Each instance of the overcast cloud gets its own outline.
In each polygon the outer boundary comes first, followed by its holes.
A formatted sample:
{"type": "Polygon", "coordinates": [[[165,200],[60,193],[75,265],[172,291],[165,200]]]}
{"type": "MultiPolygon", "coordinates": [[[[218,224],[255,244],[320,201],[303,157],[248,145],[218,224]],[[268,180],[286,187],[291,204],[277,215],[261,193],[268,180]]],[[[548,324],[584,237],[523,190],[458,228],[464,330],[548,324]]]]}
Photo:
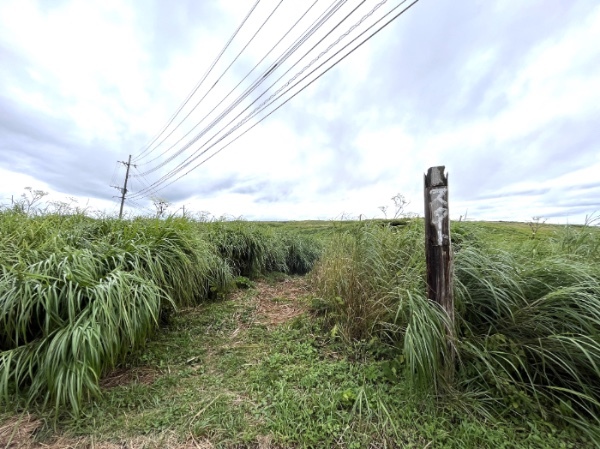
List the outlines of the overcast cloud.
{"type": "MultiPolygon", "coordinates": [[[[600,4],[595,0],[460,0],[421,0],[397,20],[259,125],[195,170],[155,194],[173,203],[169,209],[244,217],[248,219],[329,219],[349,216],[383,217],[379,206],[392,205],[391,197],[400,191],[411,201],[408,210],[422,215],[422,177],[429,166],[445,165],[450,176],[451,216],[485,220],[530,220],[532,216],[544,216],[557,223],[575,222],[600,209],[600,4]]],[[[159,179],[196,148],[166,163],[181,145],[165,152],[169,144],[140,158],[140,152],[162,128],[204,74],[253,4],[255,0],[87,1],[2,0],[0,8],[0,204],[20,195],[26,186],[50,192],[49,199],[77,198],[81,204],[115,213],[118,191],[109,185],[123,183],[124,166],[116,163],[134,154],[137,175],[164,163],[158,170],[131,179],[131,195],[159,179]]],[[[236,85],[311,3],[285,0],[261,32],[210,94],[217,101],[236,85]]],[[[207,82],[209,88],[280,1],[262,0],[207,82]]],[[[174,143],[213,107],[208,97],[170,138],[174,143]]],[[[153,209],[148,195],[127,204],[131,213],[153,209]]],[[[370,0],[342,29],[348,28],[377,3],[370,0]]],[[[389,0],[378,12],[394,7],[401,0],[389,0]]],[[[334,2],[318,1],[314,11],[334,2]]],[[[187,107],[200,99],[202,88],[187,107]]],[[[240,111],[250,103],[246,100],[235,111],[240,111]]]]}

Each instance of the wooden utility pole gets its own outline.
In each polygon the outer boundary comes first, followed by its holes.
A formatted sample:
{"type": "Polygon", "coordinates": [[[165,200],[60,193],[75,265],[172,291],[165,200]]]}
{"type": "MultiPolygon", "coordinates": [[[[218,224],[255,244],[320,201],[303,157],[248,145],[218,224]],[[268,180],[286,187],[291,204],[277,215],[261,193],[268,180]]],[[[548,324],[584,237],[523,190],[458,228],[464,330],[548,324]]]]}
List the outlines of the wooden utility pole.
{"type": "Polygon", "coordinates": [[[129,174],[131,163],[131,156],[130,154],[127,162],[119,161],[122,163],[127,166],[126,167],[126,173],[123,187],[121,190],[122,194],[120,207],[119,218],[120,220],[122,217],[124,204],[126,196],[127,190],[127,185],[129,174]]]}
{"type": "Polygon", "coordinates": [[[448,177],[444,172],[445,166],[438,166],[429,168],[424,180],[425,210],[425,238],[427,273],[427,295],[429,299],[438,303],[447,313],[451,323],[454,323],[454,309],[451,243],[449,225],[449,210],[448,177]]]}

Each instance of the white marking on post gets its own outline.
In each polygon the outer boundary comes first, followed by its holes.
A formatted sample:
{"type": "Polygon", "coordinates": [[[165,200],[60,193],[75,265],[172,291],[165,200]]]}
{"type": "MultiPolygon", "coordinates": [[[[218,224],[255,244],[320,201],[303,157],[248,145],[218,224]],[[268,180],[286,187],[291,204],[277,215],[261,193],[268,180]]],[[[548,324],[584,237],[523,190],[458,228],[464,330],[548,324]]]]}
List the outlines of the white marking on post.
{"type": "Polygon", "coordinates": [[[448,201],[444,198],[447,198],[447,187],[437,187],[430,190],[432,199],[431,202],[432,211],[431,218],[431,223],[435,228],[437,235],[437,244],[441,246],[444,242],[444,237],[442,227],[443,220],[448,216],[448,201]]]}

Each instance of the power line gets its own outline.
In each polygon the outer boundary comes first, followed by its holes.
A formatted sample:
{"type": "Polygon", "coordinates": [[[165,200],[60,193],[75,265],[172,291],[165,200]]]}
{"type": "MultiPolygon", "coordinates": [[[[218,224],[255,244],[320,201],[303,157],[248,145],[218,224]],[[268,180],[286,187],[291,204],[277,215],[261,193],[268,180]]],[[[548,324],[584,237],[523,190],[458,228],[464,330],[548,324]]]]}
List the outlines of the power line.
{"type": "Polygon", "coordinates": [[[141,205],[135,201],[133,200],[129,200],[129,205],[130,203],[133,207],[135,209],[145,214],[153,215],[155,213],[150,209],[141,205]]]}
{"type": "MultiPolygon", "coordinates": [[[[266,58],[289,34],[316,4],[319,0],[315,0],[296,22],[288,30],[254,66],[227,94],[219,103],[215,106],[198,122],[189,131],[173,144],[159,155],[146,162],[139,163],[138,165],[146,165],[151,163],[163,156],[177,145],[195,129],[221,105],[250,75],[266,58]]],[[[226,111],[236,106],[250,93],[255,89],[255,85],[258,81],[254,81],[246,91],[234,101],[233,105],[227,108],[226,111]]],[[[272,71],[273,67],[278,65],[278,61],[276,63],[270,66],[269,69],[259,76],[258,82],[262,82],[272,71]]],[[[344,4],[345,0],[337,1],[344,4]]],[[[181,153],[177,152],[175,156],[181,153]]],[[[297,39],[294,44],[299,40],[297,39]]]]}
{"type": "MultiPolygon", "coordinates": [[[[238,139],[292,99],[356,50],[386,27],[420,0],[415,0],[409,5],[398,13],[336,61],[308,83],[246,130],[211,155],[200,162],[192,168],[165,185],[164,183],[168,180],[184,169],[192,162],[196,160],[210,149],[245,123],[248,119],[253,117],[287,93],[338,55],[393,12],[409,0],[404,0],[393,8],[386,14],[353,39],[329,58],[296,83],[267,104],[259,111],[253,111],[240,126],[237,125],[223,137],[213,144],[207,149],[198,155],[187,164],[179,166],[168,174],[160,179],[152,185],[155,190],[161,190],[165,188],[188,174],[209,160],[238,139]]],[[[145,191],[141,191],[134,195],[144,196],[145,191]]]]}
{"type": "MultiPolygon", "coordinates": [[[[248,121],[279,98],[277,95],[299,76],[348,35],[376,11],[380,7],[388,0],[384,0],[379,3],[368,13],[352,26],[332,44],[323,51],[299,72],[245,117],[216,141],[203,151],[198,154],[196,154],[245,112],[252,104],[247,107],[206,142],[198,148],[195,152],[176,167],[153,184],[154,187],[162,184],[170,178],[178,173],[188,165],[193,162],[242,126],[248,121]]],[[[198,136],[186,145],[183,150],[188,148],[200,138],[198,136]]],[[[356,9],[342,19],[341,23],[347,19],[356,9]]],[[[253,102],[255,102],[269,90],[267,89],[253,102]]],[[[311,51],[309,51],[302,56],[301,60],[311,51]]],[[[315,72],[314,69],[309,75],[315,72]]],[[[405,0],[401,4],[397,5],[397,9],[405,0]]],[[[331,30],[327,35],[331,34],[331,30]]],[[[303,77],[301,81],[307,77],[303,77]]],[[[269,87],[273,87],[274,83],[269,87]]],[[[298,84],[297,82],[292,88],[298,84]]],[[[290,90],[289,88],[284,94],[290,90]]],[[[314,45],[311,50],[315,48],[314,45]]]]}
{"type": "Polygon", "coordinates": [[[118,170],[120,167],[120,166],[119,162],[115,162],[115,164],[112,175],[110,181],[110,185],[111,185],[115,184],[118,171],[118,170]]]}
{"type": "MultiPolygon", "coordinates": [[[[228,107],[222,112],[208,125],[190,141],[174,154],[159,164],[143,172],[146,175],[151,173],[163,167],[186,150],[207,133],[224,118],[264,81],[273,71],[290,57],[297,48],[305,42],[311,36],[344,4],[346,0],[338,0],[337,3],[329,7],[313,25],[306,31],[278,58],[274,64],[248,88],[228,107]]],[[[186,137],[216,109],[216,106],[205,116],[189,131],[163,153],[164,154],[173,148],[186,137]]],[[[281,76],[272,84],[267,89],[271,88],[306,56],[313,49],[311,49],[297,61],[281,76]]],[[[249,107],[265,94],[266,90],[252,102],[249,107]]],[[[239,117],[240,113],[232,121],[239,117]]],[[[360,4],[366,2],[364,0],[360,4]]],[[[247,107],[242,113],[248,109],[247,107]]]]}
{"type": "MultiPolygon", "coordinates": [[[[151,153],[161,145],[181,126],[212,91],[242,54],[275,13],[284,0],[280,0],[279,2],[273,10],[267,17],[257,30],[217,79],[217,80],[211,87],[200,99],[175,127],[146,155],[151,153]]],[[[181,138],[174,144],[158,156],[149,161],[144,163],[145,164],[151,163],[159,158],[175,146],[203,121],[212,111],[206,116],[181,138]]],[[[149,172],[144,173],[148,174],[149,172]]]]}
{"type": "Polygon", "coordinates": [[[134,166],[134,170],[138,172],[138,174],[136,175],[132,175],[132,179],[133,178],[140,181],[140,184],[144,185],[143,189],[149,190],[151,195],[157,192],[154,192],[151,185],[152,183],[141,173],[137,167],[138,166],[134,166]]]}
{"type": "MultiPolygon", "coordinates": [[[[237,129],[263,109],[272,98],[273,98],[325,54],[346,37],[377,10],[381,6],[388,0],[383,0],[379,3],[367,14],[362,18],[325,50],[322,52],[291,79],[277,90],[277,91],[256,108],[232,129],[219,139],[206,150],[196,155],[205,146],[236,120],[255,103],[263,96],[294,67],[312,51],[342,23],[352,15],[365,1],[364,0],[349,13],[331,30],[314,45],[274,82],[266,89],[249,105],[223,127],[206,142],[197,149],[193,154],[189,156],[168,174],[163,176],[157,183],[162,183],[165,177],[167,179],[185,167],[189,163],[188,161],[192,162],[237,129]]],[[[192,139],[175,154],[157,166],[142,173],[148,174],[153,172],[165,165],[190,147],[206,134],[223,116],[231,110],[228,110],[216,119],[206,128],[192,139]]],[[[318,24],[317,28],[321,26],[323,22],[318,24]]],[[[286,57],[292,53],[290,51],[286,57]]]]}
{"type": "Polygon", "coordinates": [[[260,0],[257,0],[245,17],[242,22],[235,31],[219,54],[213,62],[207,71],[192,91],[171,117],[167,123],[156,137],[140,151],[142,152],[133,159],[136,161],[142,157],[160,137],[172,123],[176,117],[187,104],[192,97],[204,82],[227,49],[245,23],[259,4],[260,0]]]}
{"type": "MultiPolygon", "coordinates": [[[[132,199],[129,197],[127,197],[128,204],[132,206],[136,209],[140,211],[145,214],[153,214],[153,211],[147,207],[141,204],[137,201],[132,199]]],[[[143,186],[145,187],[149,186],[143,180],[143,178],[139,178],[137,179],[131,178],[131,183],[138,183],[143,186]]],[[[136,169],[136,165],[132,165],[132,169],[136,169]]],[[[134,190],[132,186],[131,188],[133,190],[134,190]]]]}
{"type": "MultiPolygon", "coordinates": [[[[316,78],[312,80],[293,95],[263,117],[249,128],[222,147],[206,158],[183,175],[167,185],[167,186],[191,172],[209,160],[245,134],[264,120],[288,102],[322,76],[371,38],[419,1],[420,0],[415,0],[410,5],[387,22],[358,45],[328,68],[316,78]]],[[[395,9],[407,1],[408,0],[403,0],[395,9]]],[[[339,52],[334,55],[335,57],[339,52]]],[[[160,189],[167,187],[165,186],[160,189]]]]}

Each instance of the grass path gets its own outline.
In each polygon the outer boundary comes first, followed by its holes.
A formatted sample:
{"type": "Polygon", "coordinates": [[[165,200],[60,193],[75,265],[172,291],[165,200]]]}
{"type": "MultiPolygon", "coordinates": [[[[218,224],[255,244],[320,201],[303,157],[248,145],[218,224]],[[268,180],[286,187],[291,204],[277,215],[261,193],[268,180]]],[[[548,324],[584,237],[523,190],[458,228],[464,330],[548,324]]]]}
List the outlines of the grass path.
{"type": "MultiPolygon", "coordinates": [[[[8,416],[0,426],[0,448],[133,448],[167,447],[176,448],[214,448],[211,439],[220,440],[219,445],[237,439],[242,423],[260,424],[253,416],[236,411],[258,406],[251,398],[243,385],[247,373],[270,354],[268,334],[276,328],[306,314],[308,286],[304,277],[282,277],[271,281],[263,280],[252,284],[252,288],[237,291],[225,301],[182,310],[174,319],[128,366],[115,370],[101,381],[104,398],[87,409],[85,417],[75,421],[65,418],[59,422],[59,432],[54,432],[45,420],[29,412],[11,417],[8,412],[0,416],[8,416]]],[[[271,447],[269,436],[256,435],[256,446],[271,447]]]]}
{"type": "Polygon", "coordinates": [[[320,319],[311,312],[311,294],[306,278],[281,276],[248,284],[250,288],[238,291],[226,300],[180,311],[128,365],[113,372],[102,380],[103,397],[87,405],[81,418],[60,417],[55,422],[52,415],[31,411],[16,416],[11,409],[0,410],[0,449],[33,448],[121,449],[162,448],[256,448],[263,449],[293,447],[388,448],[402,447],[423,448],[572,448],[589,447],[548,425],[520,420],[491,421],[466,414],[432,401],[418,401],[413,398],[393,365],[382,356],[382,346],[372,342],[345,346],[330,332],[324,331],[320,319]]]}

